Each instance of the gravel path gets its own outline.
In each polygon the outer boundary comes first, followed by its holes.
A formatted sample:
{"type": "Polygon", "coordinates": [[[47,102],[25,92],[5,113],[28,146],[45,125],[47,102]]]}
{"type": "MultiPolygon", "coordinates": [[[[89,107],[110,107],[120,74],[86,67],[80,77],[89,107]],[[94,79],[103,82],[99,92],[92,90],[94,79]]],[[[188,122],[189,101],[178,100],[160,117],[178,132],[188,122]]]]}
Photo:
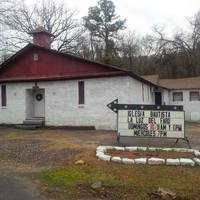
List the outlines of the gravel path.
{"type": "Polygon", "coordinates": [[[74,156],[80,153],[80,151],[75,149],[71,149],[65,148],[57,150],[48,150],[48,146],[49,142],[44,140],[21,140],[23,139],[18,140],[14,139],[16,140],[0,140],[0,163],[11,162],[14,164],[18,165],[22,164],[26,164],[39,167],[46,166],[51,167],[57,165],[74,156]]]}
{"type": "Polygon", "coordinates": [[[48,148],[50,143],[48,140],[26,139],[4,139],[0,141],[0,187],[0,200],[49,200],[49,198],[40,195],[37,188],[35,186],[31,181],[30,177],[21,173],[16,171],[15,167],[19,166],[22,171],[29,169],[30,171],[28,174],[32,171],[39,169],[42,167],[47,168],[55,166],[59,166],[63,162],[71,158],[71,157],[80,153],[80,151],[75,149],[70,149],[66,148],[56,149],[53,150],[48,148]],[[27,168],[28,165],[31,168],[27,168]],[[4,171],[6,168],[6,172],[4,171]]]}
{"type": "Polygon", "coordinates": [[[0,200],[47,200],[47,199],[39,194],[36,189],[34,185],[29,181],[25,179],[18,175],[14,174],[10,172],[1,172],[0,177],[0,200]]]}

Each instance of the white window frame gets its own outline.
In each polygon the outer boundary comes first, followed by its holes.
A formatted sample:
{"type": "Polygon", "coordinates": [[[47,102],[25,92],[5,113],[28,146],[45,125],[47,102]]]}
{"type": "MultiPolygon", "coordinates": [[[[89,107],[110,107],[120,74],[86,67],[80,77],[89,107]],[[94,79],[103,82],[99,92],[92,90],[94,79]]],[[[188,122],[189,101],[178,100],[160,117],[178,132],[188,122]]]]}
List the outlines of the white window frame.
{"type": "Polygon", "coordinates": [[[176,92],[172,92],[172,96],[173,102],[182,102],[183,100],[183,92],[182,91],[178,91],[176,92]],[[182,95],[181,96],[181,100],[179,100],[175,99],[175,96],[173,96],[178,94],[182,95]]]}
{"type": "Polygon", "coordinates": [[[200,101],[200,95],[199,91],[189,91],[189,100],[192,101],[200,101]],[[191,93],[198,93],[198,99],[192,99],[191,97],[191,93]]]}

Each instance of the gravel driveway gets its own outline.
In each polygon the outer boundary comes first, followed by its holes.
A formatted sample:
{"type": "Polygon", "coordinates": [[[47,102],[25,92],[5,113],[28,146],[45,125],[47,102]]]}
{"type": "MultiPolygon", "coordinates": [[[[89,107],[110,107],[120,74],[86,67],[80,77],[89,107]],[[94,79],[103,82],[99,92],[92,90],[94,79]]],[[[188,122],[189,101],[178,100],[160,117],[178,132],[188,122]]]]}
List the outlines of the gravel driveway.
{"type": "Polygon", "coordinates": [[[48,200],[45,197],[40,195],[34,185],[28,180],[24,178],[19,174],[18,175],[14,173],[10,172],[1,172],[0,177],[0,200],[48,200]]]}
{"type": "Polygon", "coordinates": [[[15,165],[26,164],[34,166],[47,166],[52,167],[78,154],[80,151],[76,149],[71,149],[65,148],[57,150],[47,150],[49,143],[49,142],[44,140],[26,139],[27,140],[21,139],[16,139],[12,140],[0,140],[0,162],[11,162],[15,165]]]}

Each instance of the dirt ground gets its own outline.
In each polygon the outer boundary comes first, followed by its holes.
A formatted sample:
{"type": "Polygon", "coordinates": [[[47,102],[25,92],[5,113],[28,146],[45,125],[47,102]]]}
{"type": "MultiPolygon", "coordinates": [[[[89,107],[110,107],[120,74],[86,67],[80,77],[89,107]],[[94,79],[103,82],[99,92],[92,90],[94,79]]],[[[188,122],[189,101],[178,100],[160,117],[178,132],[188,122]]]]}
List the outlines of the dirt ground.
{"type": "MultiPolygon", "coordinates": [[[[112,131],[75,131],[60,129],[50,129],[26,130],[22,130],[6,127],[0,127],[0,173],[2,174],[12,172],[18,173],[18,175],[27,178],[30,174],[38,172],[45,169],[49,169],[55,167],[61,167],[66,165],[66,163],[74,162],[79,159],[85,158],[89,156],[95,157],[95,150],[98,145],[116,145],[116,132],[112,131]]],[[[139,146],[166,147],[187,147],[187,143],[185,141],[181,141],[175,146],[175,140],[161,139],[145,139],[125,138],[121,138],[121,145],[132,146],[136,145],[139,146]]],[[[186,133],[192,147],[196,149],[200,149],[200,124],[194,123],[186,123],[186,133]]]]}
{"type": "Polygon", "coordinates": [[[19,169],[21,168],[35,170],[39,170],[43,168],[49,168],[59,166],[75,157],[80,157],[82,153],[86,150],[95,150],[96,146],[100,144],[110,144],[114,142],[115,136],[115,132],[99,131],[72,131],[61,129],[40,129],[29,131],[31,130],[22,130],[5,127],[0,127],[0,169],[19,169]]]}
{"type": "Polygon", "coordinates": [[[133,152],[129,151],[123,151],[113,150],[109,150],[108,149],[107,154],[113,157],[116,156],[118,156],[122,158],[129,158],[131,159],[142,158],[146,157],[147,158],[157,157],[165,159],[170,158],[193,158],[194,156],[194,154],[192,153],[178,152],[172,151],[174,152],[155,151],[156,152],[150,151],[137,151],[133,152]]]}
{"type": "MultiPolygon", "coordinates": [[[[42,168],[58,166],[71,159],[76,157],[80,157],[84,150],[95,150],[97,145],[117,145],[116,138],[116,132],[112,131],[79,131],[60,129],[48,129],[26,130],[21,130],[12,128],[4,127],[0,127],[0,169],[18,168],[22,167],[25,168],[29,168],[33,170],[42,168]]],[[[182,140],[175,144],[175,140],[171,139],[157,139],[121,138],[120,145],[133,146],[135,145],[140,146],[165,147],[188,147],[186,142],[182,140]]],[[[200,149],[200,124],[194,123],[187,123],[186,128],[186,133],[192,147],[196,149],[200,149]]]]}

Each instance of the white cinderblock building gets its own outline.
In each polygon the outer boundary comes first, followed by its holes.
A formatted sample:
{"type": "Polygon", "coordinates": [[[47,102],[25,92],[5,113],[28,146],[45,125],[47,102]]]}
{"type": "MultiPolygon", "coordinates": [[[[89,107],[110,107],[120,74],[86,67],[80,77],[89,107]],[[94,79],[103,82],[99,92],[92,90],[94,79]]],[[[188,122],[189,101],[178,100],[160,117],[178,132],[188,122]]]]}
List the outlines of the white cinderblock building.
{"type": "Polygon", "coordinates": [[[148,77],[144,78],[130,72],[111,66],[97,63],[70,55],[61,53],[54,50],[50,49],[50,41],[51,34],[40,28],[32,32],[34,44],[29,44],[14,55],[2,64],[0,70],[0,124],[21,124],[34,119],[40,120],[44,121],[46,126],[56,126],[93,127],[100,129],[115,130],[117,125],[116,116],[105,106],[115,99],[118,99],[120,103],[129,104],[167,104],[184,105],[187,120],[200,120],[199,96],[199,90],[193,87],[191,91],[183,88],[171,88],[166,85],[148,79],[148,77]]]}

